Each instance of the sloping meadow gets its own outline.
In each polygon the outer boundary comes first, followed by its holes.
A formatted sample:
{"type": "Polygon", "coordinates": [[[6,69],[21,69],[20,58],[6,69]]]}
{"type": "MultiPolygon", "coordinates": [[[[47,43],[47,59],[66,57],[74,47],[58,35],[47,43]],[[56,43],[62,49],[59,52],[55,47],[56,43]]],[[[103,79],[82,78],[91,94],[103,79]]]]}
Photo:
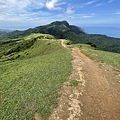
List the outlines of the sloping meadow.
{"type": "Polygon", "coordinates": [[[1,100],[0,105],[2,109],[0,118],[3,120],[34,120],[34,114],[36,113],[40,114],[43,118],[46,118],[50,113],[53,108],[56,107],[57,103],[57,99],[59,95],[58,92],[60,89],[62,85],[67,79],[71,72],[71,62],[72,58],[70,54],[70,50],[64,48],[60,45],[60,41],[52,40],[36,40],[34,44],[31,47],[21,51],[20,51],[14,54],[20,54],[20,57],[14,60],[9,60],[2,62],[0,62],[0,73],[1,73],[0,77],[1,87],[0,86],[1,92],[1,100]]]}

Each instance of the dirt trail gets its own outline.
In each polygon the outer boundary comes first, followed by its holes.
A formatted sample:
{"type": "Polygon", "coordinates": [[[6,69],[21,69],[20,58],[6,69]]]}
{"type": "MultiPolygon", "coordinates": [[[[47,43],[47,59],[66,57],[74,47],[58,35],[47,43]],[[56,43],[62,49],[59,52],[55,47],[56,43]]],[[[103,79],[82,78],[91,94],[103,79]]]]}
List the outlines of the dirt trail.
{"type": "Polygon", "coordinates": [[[64,45],[64,40],[61,40],[61,45],[65,48],[67,48],[65,44],[64,45]]]}
{"type": "Polygon", "coordinates": [[[85,79],[86,84],[84,90],[86,91],[83,93],[83,97],[80,97],[80,99],[83,105],[81,108],[83,112],[83,114],[80,119],[83,120],[120,120],[120,82],[119,84],[120,78],[120,71],[115,70],[115,69],[110,66],[103,64],[95,62],[91,60],[85,56],[77,49],[76,51],[78,55],[83,61],[84,62],[83,71],[85,79]]]}
{"type": "MultiPolygon", "coordinates": [[[[72,50],[73,62],[72,60],[73,71],[67,82],[65,82],[61,91],[61,96],[59,99],[59,106],[54,110],[52,114],[49,118],[49,120],[120,120],[120,71],[108,65],[101,63],[100,63],[93,61],[87,57],[82,53],[80,51],[78,48],[73,48],[72,50]],[[78,86],[74,87],[70,87],[70,81],[72,80],[76,80],[79,82],[78,86]]],[[[61,44],[64,44],[62,40],[61,44]]]]}

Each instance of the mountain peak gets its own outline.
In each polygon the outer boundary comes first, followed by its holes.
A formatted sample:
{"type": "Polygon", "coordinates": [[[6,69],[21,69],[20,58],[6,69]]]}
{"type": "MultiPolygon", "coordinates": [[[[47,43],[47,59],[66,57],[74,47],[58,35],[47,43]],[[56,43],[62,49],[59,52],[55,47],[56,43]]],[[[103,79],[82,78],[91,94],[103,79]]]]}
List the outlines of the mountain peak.
{"type": "Polygon", "coordinates": [[[62,21],[62,25],[63,24],[68,27],[69,27],[69,23],[66,21],[62,21]]]}
{"type": "Polygon", "coordinates": [[[69,27],[69,23],[66,21],[57,21],[50,23],[53,25],[66,25],[64,26],[69,27]]]}

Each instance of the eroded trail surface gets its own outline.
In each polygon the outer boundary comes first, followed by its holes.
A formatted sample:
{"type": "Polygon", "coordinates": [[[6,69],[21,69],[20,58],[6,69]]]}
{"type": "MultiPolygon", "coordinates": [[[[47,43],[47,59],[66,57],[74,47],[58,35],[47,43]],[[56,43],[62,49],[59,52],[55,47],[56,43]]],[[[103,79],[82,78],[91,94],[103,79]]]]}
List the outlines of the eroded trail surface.
{"type": "Polygon", "coordinates": [[[72,60],[73,71],[71,75],[68,79],[69,79],[66,83],[65,82],[61,91],[61,96],[59,99],[59,106],[54,110],[52,114],[49,118],[49,120],[120,120],[120,71],[108,65],[101,63],[100,63],[93,61],[80,52],[81,51],[77,48],[73,48],[72,50],[73,62],[72,60]],[[74,87],[75,86],[70,87],[70,81],[72,80],[76,80],[79,82],[78,86],[74,87]]]}

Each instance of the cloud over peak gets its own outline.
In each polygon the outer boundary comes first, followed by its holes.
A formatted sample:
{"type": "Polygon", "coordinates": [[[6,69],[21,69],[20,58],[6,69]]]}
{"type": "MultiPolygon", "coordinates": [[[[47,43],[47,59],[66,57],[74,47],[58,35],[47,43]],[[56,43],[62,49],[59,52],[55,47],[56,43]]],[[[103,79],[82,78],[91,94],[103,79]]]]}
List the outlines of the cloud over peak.
{"type": "Polygon", "coordinates": [[[46,3],[46,8],[48,8],[50,10],[54,9],[55,6],[58,1],[59,0],[48,0],[46,3]]]}
{"type": "Polygon", "coordinates": [[[74,13],[74,9],[73,11],[72,7],[68,7],[66,11],[67,14],[71,14],[74,13]]]}

